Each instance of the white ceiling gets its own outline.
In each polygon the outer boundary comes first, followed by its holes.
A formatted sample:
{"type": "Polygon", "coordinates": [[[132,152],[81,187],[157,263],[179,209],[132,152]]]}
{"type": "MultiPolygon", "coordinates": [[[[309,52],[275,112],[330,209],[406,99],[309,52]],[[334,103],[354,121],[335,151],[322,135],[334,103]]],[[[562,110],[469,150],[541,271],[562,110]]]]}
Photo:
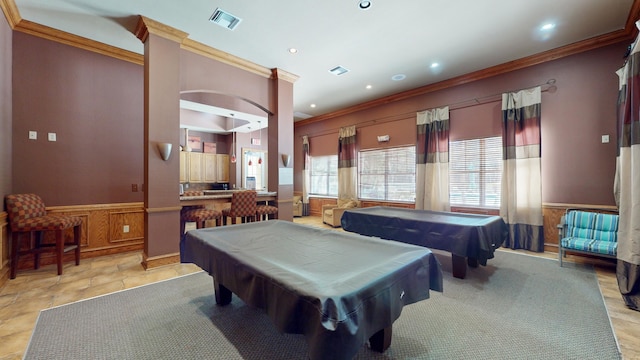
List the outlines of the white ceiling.
{"type": "Polygon", "coordinates": [[[132,34],[139,14],[188,33],[191,39],[269,68],[279,68],[299,76],[294,85],[294,112],[315,116],[320,115],[385,96],[448,79],[624,28],[634,0],[371,0],[372,6],[367,10],[359,10],[357,0],[279,0],[275,1],[203,0],[176,1],[166,0],[14,0],[23,19],[142,54],[144,45],[132,34]],[[242,19],[238,27],[232,31],[209,22],[209,18],[218,7],[242,19]],[[328,70],[339,65],[351,71],[341,76],[332,75],[328,70]],[[542,33],[538,28],[548,22],[555,22],[555,29],[542,33]],[[397,74],[407,75],[404,81],[394,81],[390,78],[397,74]],[[287,51],[293,47],[299,52],[293,56],[287,51]],[[434,62],[441,64],[436,69],[429,66],[434,62]]]}

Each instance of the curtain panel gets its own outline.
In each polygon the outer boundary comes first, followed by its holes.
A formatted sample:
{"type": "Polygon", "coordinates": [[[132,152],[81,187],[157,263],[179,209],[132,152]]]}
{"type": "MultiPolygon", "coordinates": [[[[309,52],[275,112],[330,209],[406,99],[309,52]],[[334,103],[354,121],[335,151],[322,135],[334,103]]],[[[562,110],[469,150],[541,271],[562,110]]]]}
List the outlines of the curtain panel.
{"type": "Polygon", "coordinates": [[[303,216],[309,216],[310,214],[309,202],[310,180],[310,149],[308,136],[304,134],[303,138],[302,153],[303,151],[302,185],[302,200],[303,204],[302,213],[303,216]]]}
{"type": "Polygon", "coordinates": [[[416,158],[416,193],[415,208],[423,210],[444,211],[450,211],[449,190],[449,106],[445,107],[427,110],[417,113],[417,135],[416,158]]]}
{"type": "Polygon", "coordinates": [[[637,224],[640,216],[640,103],[637,99],[640,95],[640,52],[638,48],[638,41],[636,40],[634,47],[627,59],[625,66],[617,71],[619,78],[619,88],[617,122],[618,144],[614,192],[619,210],[618,244],[617,255],[617,277],[619,289],[626,305],[632,309],[640,311],[640,229],[637,224]]]}
{"type": "Polygon", "coordinates": [[[338,199],[357,199],[357,162],[356,139],[356,130],[355,126],[346,127],[340,128],[339,133],[338,166],[338,199]]]}
{"type": "Polygon", "coordinates": [[[524,249],[539,252],[544,251],[544,239],[542,209],[541,182],[541,143],[540,130],[541,108],[541,87],[537,87],[517,92],[502,94],[503,135],[503,168],[500,213],[509,228],[509,235],[503,246],[515,249],[524,249]]]}

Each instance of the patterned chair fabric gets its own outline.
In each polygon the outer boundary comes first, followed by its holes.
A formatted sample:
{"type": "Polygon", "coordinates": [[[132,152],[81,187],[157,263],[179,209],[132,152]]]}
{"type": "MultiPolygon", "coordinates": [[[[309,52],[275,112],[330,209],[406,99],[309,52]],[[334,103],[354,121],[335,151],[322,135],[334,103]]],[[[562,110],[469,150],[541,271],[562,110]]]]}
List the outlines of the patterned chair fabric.
{"type": "Polygon", "coordinates": [[[232,224],[236,224],[236,218],[238,217],[242,218],[242,222],[253,221],[255,220],[256,212],[257,193],[253,190],[246,190],[244,191],[239,191],[232,194],[231,206],[222,210],[223,220],[223,224],[226,224],[226,218],[231,218],[232,224]]]}
{"type": "Polygon", "coordinates": [[[566,250],[595,255],[615,258],[617,255],[617,240],[618,222],[619,216],[616,214],[611,214],[574,210],[568,210],[561,225],[559,225],[559,257],[561,267],[562,265],[562,259],[566,254],[566,250]]]}
{"type": "Polygon", "coordinates": [[[56,214],[47,214],[44,202],[37,194],[12,194],[5,197],[6,206],[9,217],[9,223],[12,234],[11,261],[11,279],[15,278],[17,270],[19,256],[25,254],[34,254],[34,268],[39,269],[39,254],[45,250],[55,251],[58,269],[58,275],[62,275],[62,253],[71,250],[75,250],[75,257],[76,265],[79,265],[80,253],[80,241],[82,220],[80,217],[56,214]],[[30,240],[34,232],[38,237],[35,242],[35,247],[24,251],[20,249],[20,237],[26,233],[30,234],[30,240]],[[55,244],[44,244],[41,240],[44,231],[55,231],[56,235],[55,244]],[[74,228],[74,240],[70,243],[65,243],[63,231],[70,228],[74,228]]]}
{"type": "Polygon", "coordinates": [[[256,208],[256,217],[257,221],[261,221],[264,217],[265,220],[268,220],[270,218],[277,219],[278,217],[278,209],[276,206],[266,205],[257,205],[256,208]]]}

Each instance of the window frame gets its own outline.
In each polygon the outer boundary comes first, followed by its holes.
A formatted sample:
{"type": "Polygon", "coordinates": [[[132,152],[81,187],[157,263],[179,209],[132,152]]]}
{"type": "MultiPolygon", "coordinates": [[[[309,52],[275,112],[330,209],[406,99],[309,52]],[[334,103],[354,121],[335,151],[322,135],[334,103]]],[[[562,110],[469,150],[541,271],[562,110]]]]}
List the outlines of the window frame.
{"type": "Polygon", "coordinates": [[[358,196],[360,200],[402,203],[415,203],[416,186],[415,182],[416,176],[416,145],[412,144],[400,146],[384,148],[368,149],[358,151],[358,196]],[[406,173],[390,172],[388,165],[389,162],[388,157],[399,150],[408,150],[411,149],[413,156],[409,161],[408,169],[412,170],[406,173]],[[383,172],[378,174],[369,173],[363,174],[364,167],[364,163],[363,154],[374,153],[383,153],[385,160],[385,168],[383,172]],[[383,197],[373,197],[363,194],[363,186],[366,186],[370,183],[362,180],[363,175],[365,176],[374,175],[383,176],[384,180],[382,184],[384,188],[383,192],[383,197]],[[411,189],[407,191],[410,198],[391,198],[390,188],[397,184],[401,186],[404,184],[411,184],[411,189]],[[412,176],[412,181],[395,183],[388,180],[392,177],[403,176],[412,176]]]}
{"type": "Polygon", "coordinates": [[[309,196],[314,197],[323,197],[338,198],[338,155],[335,155],[310,156],[310,164],[309,169],[310,183],[309,196]],[[321,175],[315,175],[318,176],[327,176],[326,187],[325,186],[326,193],[314,191],[315,190],[314,185],[314,161],[317,161],[321,159],[328,161],[327,165],[328,173],[321,175]],[[331,187],[331,177],[335,177],[335,185],[336,193],[334,194],[330,193],[331,187]],[[332,172],[332,162],[335,163],[335,175],[332,172]]]}

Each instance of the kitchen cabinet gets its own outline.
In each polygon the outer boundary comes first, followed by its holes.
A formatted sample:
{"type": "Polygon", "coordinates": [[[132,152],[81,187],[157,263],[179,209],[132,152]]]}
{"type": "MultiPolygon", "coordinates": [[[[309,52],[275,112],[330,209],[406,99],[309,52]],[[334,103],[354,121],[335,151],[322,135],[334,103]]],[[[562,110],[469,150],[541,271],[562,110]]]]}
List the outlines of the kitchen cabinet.
{"type": "Polygon", "coordinates": [[[188,182],[202,182],[204,177],[203,167],[202,160],[202,153],[188,152],[188,158],[189,156],[188,165],[188,176],[189,174],[188,182]]]}
{"type": "Polygon", "coordinates": [[[179,180],[180,183],[185,183],[189,181],[189,175],[188,171],[189,159],[188,152],[184,152],[180,151],[180,157],[179,161],[180,165],[179,180]]]}
{"type": "Polygon", "coordinates": [[[202,160],[203,176],[202,181],[208,183],[214,183],[218,181],[217,155],[209,153],[202,153],[202,160]]]}
{"type": "Polygon", "coordinates": [[[229,155],[225,154],[216,154],[217,168],[217,182],[222,183],[229,183],[229,170],[230,172],[229,163],[229,155]]]}

